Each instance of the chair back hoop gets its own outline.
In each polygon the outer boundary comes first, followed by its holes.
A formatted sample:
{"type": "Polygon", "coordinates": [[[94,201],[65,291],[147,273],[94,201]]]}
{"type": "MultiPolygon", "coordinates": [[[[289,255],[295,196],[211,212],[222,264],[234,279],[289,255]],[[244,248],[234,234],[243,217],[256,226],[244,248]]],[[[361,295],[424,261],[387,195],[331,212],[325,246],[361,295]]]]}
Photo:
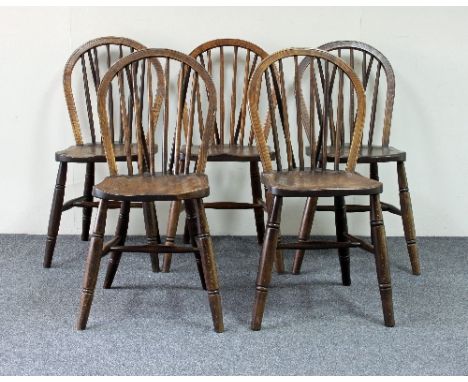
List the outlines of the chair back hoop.
{"type": "MultiPolygon", "coordinates": [[[[367,138],[367,146],[375,145],[375,137],[377,132],[381,133],[381,145],[388,148],[390,141],[390,135],[392,116],[395,94],[395,77],[393,69],[389,61],[380,51],[368,44],[357,41],[349,41],[348,40],[331,42],[321,45],[318,49],[332,52],[347,62],[359,76],[367,95],[368,103],[370,100],[370,109],[369,122],[365,127],[368,131],[367,138]],[[383,112],[383,119],[379,120],[377,109],[383,98],[383,93],[378,91],[383,88],[383,82],[381,79],[381,74],[382,68],[385,75],[385,100],[383,112]],[[362,70],[357,70],[360,64],[362,70]]],[[[309,60],[305,59],[300,64],[300,72],[306,70],[309,60]]]]}
{"type": "MultiPolygon", "coordinates": [[[[213,144],[228,145],[253,145],[254,137],[253,130],[248,128],[249,122],[247,116],[248,89],[253,73],[262,60],[269,54],[257,45],[245,40],[228,38],[210,40],[198,46],[189,55],[198,60],[211,76],[216,86],[219,104],[217,116],[215,124],[213,144]]],[[[264,123],[268,133],[269,127],[269,122],[267,119],[264,123]]]]}
{"type": "Polygon", "coordinates": [[[118,87],[120,99],[119,112],[124,128],[124,147],[128,174],[133,176],[132,145],[136,141],[138,160],[138,173],[156,174],[157,164],[164,174],[186,174],[190,172],[190,160],[183,160],[191,157],[195,123],[199,122],[200,144],[197,161],[192,171],[203,174],[206,164],[208,147],[213,134],[217,102],[215,86],[208,73],[195,59],[183,53],[168,49],[143,49],[123,58],[113,65],[104,76],[98,91],[98,110],[102,139],[111,176],[118,174],[116,155],[110,129],[108,104],[109,90],[113,84],[118,87]],[[169,110],[173,103],[177,108],[175,123],[170,122],[171,116],[169,110]],[[173,73],[172,78],[170,68],[175,65],[181,69],[173,73]],[[160,163],[155,162],[158,149],[161,153],[160,163]],[[184,114],[185,105],[189,105],[188,116],[184,114]],[[207,100],[204,113],[202,105],[203,99],[207,100]],[[175,96],[171,95],[171,91],[176,91],[175,96]],[[197,86],[201,81],[204,86],[197,86]],[[194,118],[197,111],[199,118],[194,118]],[[192,85],[189,92],[190,81],[192,85]]]}
{"type": "MultiPolygon", "coordinates": [[[[358,156],[364,124],[366,103],[363,85],[352,68],[341,59],[325,51],[305,48],[290,48],[274,53],[263,60],[253,75],[249,91],[249,102],[252,124],[264,171],[273,171],[273,165],[268,150],[267,141],[260,121],[259,104],[263,80],[266,84],[266,89],[273,89],[278,101],[276,105],[282,131],[277,126],[275,113],[271,113],[272,138],[274,147],[277,171],[283,171],[282,158],[282,151],[286,151],[287,171],[305,168],[303,126],[304,115],[307,108],[303,95],[304,70],[301,74],[299,67],[299,58],[310,60],[308,73],[310,77],[306,83],[309,87],[309,110],[307,115],[312,117],[308,121],[305,131],[311,147],[310,158],[310,170],[320,167],[325,171],[327,162],[327,146],[330,141],[336,146],[334,156],[335,170],[339,170],[339,157],[343,139],[340,135],[340,126],[345,123],[344,114],[344,89],[345,78],[349,82],[349,86],[356,95],[356,107],[350,122],[353,127],[353,136],[345,171],[354,171],[358,156]],[[294,88],[297,129],[297,141],[293,142],[289,119],[287,90],[294,88]],[[286,60],[293,58],[294,69],[289,73],[284,70],[286,60]],[[285,73],[294,75],[290,88],[285,73]]],[[[265,90],[271,110],[273,105],[271,92],[265,90]]]]}
{"type": "MultiPolygon", "coordinates": [[[[82,75],[81,79],[84,93],[90,137],[92,143],[96,143],[95,112],[94,114],[92,91],[90,84],[92,81],[96,95],[100,84],[100,65],[102,70],[107,70],[119,59],[126,55],[138,50],[145,49],[144,45],[134,40],[122,37],[107,36],[94,39],[87,42],[75,50],[69,58],[64,68],[63,79],[64,92],[68,111],[73,131],[75,142],[78,145],[83,145],[84,141],[82,127],[85,123],[80,124],[72,83],[72,75],[79,60],[80,62],[82,75]],[[104,58],[106,62],[99,62],[99,57],[104,58]]],[[[113,99],[109,98],[109,104],[113,103],[113,99]]],[[[113,119],[111,124],[113,129],[113,119]]]]}

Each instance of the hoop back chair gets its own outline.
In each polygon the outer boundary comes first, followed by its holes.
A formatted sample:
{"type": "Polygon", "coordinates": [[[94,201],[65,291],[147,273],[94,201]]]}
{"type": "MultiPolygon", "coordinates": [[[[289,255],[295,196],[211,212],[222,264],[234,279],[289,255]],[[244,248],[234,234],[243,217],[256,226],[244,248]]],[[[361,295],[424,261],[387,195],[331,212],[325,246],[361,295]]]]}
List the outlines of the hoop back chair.
{"type": "MultiPolygon", "coordinates": [[[[97,124],[97,105],[95,100],[101,80],[101,74],[112,66],[117,60],[140,49],[145,49],[145,46],[131,39],[119,37],[102,37],[90,41],[76,49],[66,63],[63,76],[63,83],[66,102],[75,141],[75,145],[55,153],[55,159],[59,162],[59,166],[50,215],[43,266],[50,269],[52,261],[62,213],[74,207],[82,208],[83,212],[81,240],[88,241],[92,211],[98,204],[93,201],[92,190],[95,180],[95,164],[106,161],[105,154],[97,124]],[[86,164],[86,173],[85,177],[83,195],[77,198],[72,199],[64,203],[65,187],[69,163],[86,164]],[[79,98],[86,106],[86,116],[79,114],[76,102],[79,98]],[[74,75],[79,77],[77,82],[81,82],[83,95],[75,85],[76,81],[74,75]]],[[[117,160],[121,161],[125,159],[123,148],[123,127],[122,120],[114,117],[114,95],[110,88],[109,107],[111,133],[112,139],[116,141],[117,160]]],[[[156,210],[149,203],[145,208],[145,215],[151,220],[151,224],[157,226],[156,210]]],[[[155,272],[160,266],[152,256],[152,267],[155,272]]],[[[120,208],[120,203],[112,202],[108,208],[120,208]]],[[[133,146],[133,160],[137,160],[136,151],[136,146],[133,146]]]]}
{"type": "Polygon", "coordinates": [[[249,101],[252,124],[263,167],[262,181],[272,200],[268,213],[268,221],[257,274],[256,292],[251,325],[252,330],[260,330],[262,322],[275,253],[279,249],[311,249],[338,248],[343,285],[351,285],[350,272],[349,247],[360,247],[373,253],[375,257],[378,282],[381,296],[385,325],[394,326],[392,295],[385,232],[379,196],[382,191],[382,183],[362,176],[355,172],[365,117],[365,96],[363,86],[350,66],[334,55],[320,50],[291,48],[274,53],[262,62],[253,75],[249,91],[249,101]],[[314,198],[319,196],[334,197],[336,212],[335,218],[337,241],[323,241],[311,240],[288,243],[278,241],[283,197],[305,197],[314,198]],[[373,245],[348,235],[344,199],[345,195],[369,195],[371,199],[372,215],[371,228],[374,238],[373,245]],[[353,134],[345,169],[341,169],[340,152],[341,142],[340,129],[327,130],[332,124],[352,123],[353,134]],[[266,98],[270,106],[271,132],[275,156],[274,163],[271,159],[261,121],[260,99],[266,98]],[[350,87],[357,96],[355,118],[345,119],[345,88],[350,87]],[[307,71],[299,76],[299,62],[304,58],[309,58],[311,62],[307,71]],[[309,117],[307,129],[302,128],[301,115],[304,107],[308,107],[309,117]],[[277,70],[279,82],[273,82],[273,87],[278,106],[273,108],[273,96],[270,83],[277,70]],[[288,100],[288,91],[294,88],[295,110],[291,110],[288,100]],[[305,152],[306,139],[313,142],[308,160],[305,152]],[[327,156],[335,157],[332,168],[327,168],[327,156]],[[335,143],[335,152],[327,151],[330,142],[335,143]],[[301,102],[301,94],[307,94],[307,104],[301,102]],[[290,122],[290,116],[295,119],[295,123],[290,122]],[[308,91],[299,90],[307,87],[308,91]]]}
{"type": "Polygon", "coordinates": [[[108,205],[110,200],[119,200],[122,204],[116,235],[117,241],[110,246],[111,256],[105,281],[111,286],[122,252],[151,252],[194,253],[203,288],[207,289],[214,327],[217,332],[223,332],[223,323],[216,264],[202,199],[209,195],[208,179],[204,173],[208,148],[213,132],[217,101],[215,87],[209,75],[202,66],[192,58],[182,53],[166,49],[148,49],[138,51],[120,60],[110,68],[103,79],[98,91],[98,110],[102,136],[110,175],[93,188],[93,195],[100,199],[99,209],[94,232],[90,244],[83,285],[83,289],[77,328],[85,329],[89,314],[100,264],[108,205]],[[157,241],[144,245],[125,245],[124,233],[130,202],[151,202],[182,200],[186,210],[192,242],[191,246],[166,246],[157,241]],[[126,165],[123,169],[117,166],[118,153],[112,135],[108,104],[110,86],[119,87],[120,99],[118,114],[122,116],[124,130],[123,136],[126,165]],[[184,146],[184,156],[190,157],[193,143],[199,139],[198,162],[193,166],[187,161],[183,167],[178,162],[184,146]],[[195,101],[197,91],[203,100],[204,116],[194,114],[198,105],[195,101]],[[187,132],[183,127],[183,109],[185,104],[190,105],[187,132]],[[137,142],[137,168],[132,160],[131,144],[137,142]],[[172,123],[170,110],[174,100],[177,108],[175,123],[172,123]],[[155,142],[160,142],[161,155],[156,156],[155,142]],[[195,133],[196,123],[201,123],[200,134],[195,133]]]}
{"type": "MultiPolygon", "coordinates": [[[[208,161],[217,162],[248,162],[250,166],[250,178],[252,197],[252,203],[227,201],[217,202],[205,202],[205,208],[224,209],[253,209],[257,234],[257,239],[259,244],[263,243],[264,229],[264,214],[265,204],[262,198],[262,190],[258,163],[260,158],[255,145],[253,131],[250,127],[247,109],[247,91],[254,71],[258,65],[268,54],[260,47],[248,41],[237,39],[217,39],[201,44],[189,54],[203,65],[212,77],[216,85],[219,101],[219,105],[212,143],[208,153],[208,161]]],[[[181,207],[179,202],[175,202],[171,207],[167,230],[166,245],[174,244],[181,207]]],[[[164,256],[163,272],[170,272],[171,254],[164,256]]],[[[198,157],[198,148],[194,147],[190,158],[184,160],[197,161],[198,157]]],[[[280,270],[283,269],[282,262],[278,262],[280,270]]],[[[267,126],[270,121],[266,120],[267,126]]]]}
{"type": "MultiPolygon", "coordinates": [[[[365,127],[365,143],[361,147],[358,159],[358,163],[368,164],[370,168],[370,177],[379,181],[378,168],[379,163],[396,162],[400,203],[400,208],[387,203],[382,202],[383,210],[401,216],[406,243],[413,274],[420,275],[420,263],[411,200],[405,168],[406,152],[400,150],[390,146],[390,137],[392,116],[395,93],[395,78],[392,66],[389,61],[380,51],[365,43],[354,41],[336,41],[319,46],[319,48],[336,54],[347,62],[356,72],[360,77],[366,92],[367,98],[371,103],[369,122],[365,127]],[[384,111],[379,114],[379,104],[384,111]],[[377,142],[380,134],[381,142],[377,142]]],[[[333,211],[335,206],[317,205],[317,200],[307,199],[299,235],[299,240],[307,240],[311,230],[315,211],[333,211]]],[[[344,162],[348,159],[352,130],[341,134],[342,144],[340,161],[344,162]]],[[[293,273],[299,274],[304,254],[304,250],[297,250],[293,267],[293,273]]],[[[370,211],[370,205],[346,205],[347,212],[361,212],[370,211]]],[[[299,69],[301,73],[307,70],[310,60],[306,59],[300,63],[299,69]]],[[[306,129],[307,112],[304,108],[303,125],[306,129]]],[[[349,107],[353,107],[354,97],[351,93],[349,107]]],[[[328,152],[333,152],[333,147],[329,147],[328,152]]],[[[334,161],[329,155],[328,160],[334,161]]],[[[310,153],[309,147],[306,152],[310,153]]],[[[303,98],[301,102],[305,102],[303,98]]]]}

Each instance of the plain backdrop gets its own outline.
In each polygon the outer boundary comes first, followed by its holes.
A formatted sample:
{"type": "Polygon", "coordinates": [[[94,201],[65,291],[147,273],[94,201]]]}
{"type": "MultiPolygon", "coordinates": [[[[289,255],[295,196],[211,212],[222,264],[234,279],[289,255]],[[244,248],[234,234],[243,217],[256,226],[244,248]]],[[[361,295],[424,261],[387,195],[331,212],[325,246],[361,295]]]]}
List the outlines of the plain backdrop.
{"type": "MultiPolygon", "coordinates": [[[[391,144],[408,152],[407,170],[414,211],[417,234],[423,236],[466,236],[468,232],[466,186],[468,182],[468,129],[466,108],[468,104],[468,77],[466,63],[468,52],[468,8],[436,7],[328,7],[118,7],[66,8],[43,7],[39,8],[0,8],[0,148],[1,177],[0,198],[2,205],[0,216],[0,232],[45,234],[57,168],[53,153],[74,143],[62,90],[62,71],[67,58],[78,46],[93,38],[112,35],[130,37],[150,47],[171,48],[187,53],[201,43],[215,38],[228,37],[250,40],[270,52],[289,47],[316,47],[328,41],[347,39],[364,41],[381,50],[392,63],[396,77],[396,94],[393,118],[391,144]]],[[[207,170],[212,186],[211,200],[229,199],[243,201],[250,201],[248,165],[236,163],[222,169],[219,164],[209,164],[207,170]]],[[[208,211],[208,218],[212,234],[255,235],[253,213],[249,211],[208,211]]],[[[298,199],[285,202],[282,228],[283,234],[296,234],[304,201],[298,199]]],[[[384,186],[384,201],[398,203],[395,163],[381,166],[380,176],[384,186]]],[[[70,165],[66,197],[77,196],[82,192],[84,165],[70,165]]],[[[81,210],[75,209],[64,213],[59,233],[76,234],[81,230],[81,210]]],[[[313,231],[318,234],[334,234],[334,221],[331,213],[319,213],[313,231]]],[[[368,235],[368,214],[359,214],[349,218],[350,232],[368,235]]],[[[403,235],[399,217],[385,214],[387,235],[403,235]]],[[[140,209],[132,212],[129,233],[143,234],[143,220],[140,209]]],[[[165,231],[168,203],[157,203],[161,231],[165,231]]],[[[114,232],[116,212],[111,212],[107,232],[114,232]]],[[[100,165],[97,172],[97,181],[107,174],[107,165],[100,165]]]]}

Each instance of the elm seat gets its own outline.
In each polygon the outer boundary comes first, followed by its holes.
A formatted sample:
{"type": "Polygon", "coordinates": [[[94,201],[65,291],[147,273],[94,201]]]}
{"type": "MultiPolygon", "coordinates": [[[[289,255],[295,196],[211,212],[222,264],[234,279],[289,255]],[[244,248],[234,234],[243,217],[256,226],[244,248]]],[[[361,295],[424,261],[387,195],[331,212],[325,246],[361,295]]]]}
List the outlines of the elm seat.
{"type": "MultiPolygon", "coordinates": [[[[402,151],[390,146],[386,147],[378,146],[362,146],[359,152],[358,163],[366,163],[395,162],[406,161],[406,152],[402,151]]],[[[347,144],[341,148],[340,159],[340,163],[346,163],[347,159],[348,159],[350,146],[347,144]]],[[[328,156],[327,160],[330,162],[334,162],[334,147],[329,146],[327,149],[328,156]]],[[[306,154],[310,156],[310,147],[306,147],[306,154]]]]}
{"type": "Polygon", "coordinates": [[[168,175],[159,173],[155,175],[121,176],[113,176],[107,177],[100,183],[94,186],[93,191],[93,196],[102,199],[106,199],[120,201],[132,201],[181,200],[203,198],[209,195],[209,191],[208,177],[204,174],[196,174],[168,175]]]}
{"type": "MultiPolygon", "coordinates": [[[[219,144],[215,144],[210,146],[208,153],[208,161],[226,162],[231,161],[241,162],[260,161],[260,156],[256,146],[245,146],[224,144],[224,145],[219,144]]],[[[198,156],[199,146],[192,146],[191,160],[196,160],[198,156]]],[[[268,151],[271,159],[274,159],[274,151],[268,146],[268,151]]],[[[185,147],[181,150],[184,151],[185,147]]]]}
{"type": "Polygon", "coordinates": [[[295,196],[299,197],[310,196],[364,195],[377,194],[381,193],[383,188],[382,183],[365,177],[357,173],[341,171],[333,171],[329,170],[323,171],[319,170],[311,171],[306,170],[302,171],[282,171],[266,173],[262,174],[262,182],[265,186],[273,195],[284,196],[295,196]]]}
{"type": "MultiPolygon", "coordinates": [[[[106,162],[106,158],[104,148],[101,144],[94,144],[90,144],[76,145],[68,147],[69,148],[56,152],[55,155],[56,161],[63,162],[86,163],[97,162],[102,163],[106,162]]],[[[117,161],[125,161],[126,159],[124,144],[116,143],[114,146],[114,150],[117,161]]],[[[132,160],[137,161],[137,144],[131,144],[132,160]]],[[[155,153],[157,150],[157,145],[155,145],[155,153]]]]}

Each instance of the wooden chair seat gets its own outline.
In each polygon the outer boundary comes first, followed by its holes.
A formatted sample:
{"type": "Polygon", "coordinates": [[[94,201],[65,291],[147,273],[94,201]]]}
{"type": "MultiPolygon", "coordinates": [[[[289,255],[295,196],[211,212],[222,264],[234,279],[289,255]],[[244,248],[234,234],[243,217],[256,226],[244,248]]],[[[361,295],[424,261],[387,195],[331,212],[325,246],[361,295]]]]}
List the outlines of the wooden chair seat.
{"type": "Polygon", "coordinates": [[[382,192],[382,183],[365,177],[357,173],[341,171],[323,171],[319,170],[311,171],[303,170],[305,171],[286,171],[266,173],[262,174],[262,182],[265,186],[273,195],[282,196],[295,196],[299,197],[306,196],[335,196],[358,195],[365,195],[378,194],[382,192]]]}
{"type": "MultiPolygon", "coordinates": [[[[359,152],[358,163],[366,163],[389,162],[398,162],[406,160],[406,152],[402,151],[390,146],[386,147],[378,146],[362,146],[359,152]]],[[[349,155],[349,151],[350,147],[348,143],[341,148],[340,161],[342,163],[346,163],[349,155]]],[[[327,150],[328,156],[328,161],[333,163],[334,159],[334,147],[329,146],[327,150]]],[[[306,147],[306,154],[310,156],[310,147],[306,147]]]]}
{"type": "Polygon", "coordinates": [[[201,174],[165,175],[160,173],[153,176],[149,175],[127,176],[113,176],[107,177],[100,183],[94,186],[93,191],[93,196],[102,199],[121,201],[144,201],[167,200],[177,200],[196,199],[205,197],[209,195],[209,187],[207,175],[201,174]]]}
{"type": "MultiPolygon", "coordinates": [[[[208,161],[227,162],[241,162],[260,161],[260,156],[256,147],[257,146],[245,146],[224,144],[224,145],[217,144],[215,145],[211,145],[208,152],[208,161]]],[[[191,160],[196,160],[198,156],[199,146],[193,145],[191,155],[191,160]]],[[[274,151],[268,146],[268,151],[270,155],[271,159],[274,159],[274,151]]],[[[185,147],[181,150],[184,151],[185,147]]]]}
{"type": "MultiPolygon", "coordinates": [[[[106,162],[106,158],[104,148],[101,144],[84,144],[82,145],[77,145],[71,146],[66,149],[56,152],[55,155],[56,161],[63,162],[86,163],[106,162]]],[[[126,161],[125,149],[123,144],[117,144],[114,145],[115,156],[117,161],[126,161]]],[[[137,161],[137,144],[132,144],[131,148],[132,156],[132,160],[137,161]]],[[[157,146],[155,144],[155,150],[157,150],[157,146]]]]}

